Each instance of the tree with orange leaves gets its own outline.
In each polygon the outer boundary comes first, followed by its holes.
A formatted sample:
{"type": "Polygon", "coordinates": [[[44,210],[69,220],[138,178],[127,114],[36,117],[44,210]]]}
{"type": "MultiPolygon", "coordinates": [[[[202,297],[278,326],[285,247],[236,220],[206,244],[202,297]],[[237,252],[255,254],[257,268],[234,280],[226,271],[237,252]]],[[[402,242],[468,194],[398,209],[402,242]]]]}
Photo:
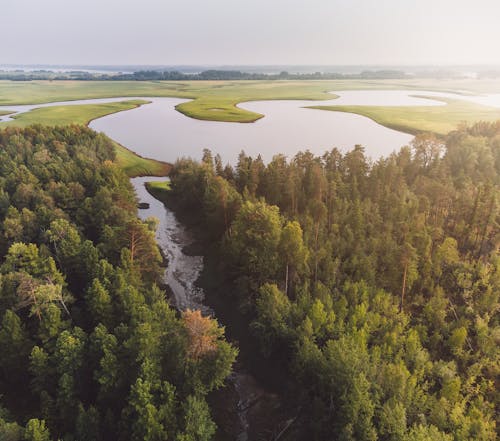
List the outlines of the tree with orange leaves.
{"type": "Polygon", "coordinates": [[[187,338],[186,345],[186,350],[188,362],[186,366],[186,379],[192,391],[196,393],[207,393],[223,385],[225,380],[230,373],[233,364],[239,351],[224,339],[224,328],[220,326],[216,320],[210,317],[204,317],[199,310],[194,310],[188,309],[182,313],[182,320],[185,330],[187,338]]]}
{"type": "Polygon", "coordinates": [[[202,316],[200,310],[194,310],[188,309],[181,314],[188,337],[188,343],[187,352],[189,357],[194,360],[198,360],[208,354],[215,352],[217,349],[217,339],[222,336],[223,330],[219,328],[216,320],[202,316]]]}

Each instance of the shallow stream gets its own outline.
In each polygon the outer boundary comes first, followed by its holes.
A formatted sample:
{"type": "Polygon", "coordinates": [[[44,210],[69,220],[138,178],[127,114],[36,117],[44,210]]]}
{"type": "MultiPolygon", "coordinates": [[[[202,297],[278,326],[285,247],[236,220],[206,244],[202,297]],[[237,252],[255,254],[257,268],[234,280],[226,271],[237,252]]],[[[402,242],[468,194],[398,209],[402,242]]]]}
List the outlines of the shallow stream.
{"type": "MultiPolygon", "coordinates": [[[[172,290],[174,305],[180,311],[187,309],[200,309],[204,315],[214,315],[214,311],[204,303],[205,298],[203,289],[195,285],[203,269],[203,256],[188,255],[184,250],[193,243],[193,238],[186,229],[177,219],[173,211],[152,196],[145,188],[145,183],[151,181],[165,181],[169,178],[145,177],[130,179],[138,198],[139,202],[149,204],[149,208],[138,210],[139,217],[144,220],[152,216],[156,217],[159,221],[156,238],[161,250],[168,260],[168,264],[164,276],[164,281],[172,290]]],[[[240,369],[236,368],[229,378],[238,396],[238,402],[236,411],[239,422],[239,426],[237,437],[237,441],[247,441],[250,424],[247,415],[248,411],[252,404],[262,393],[262,389],[253,377],[240,369]]]]}

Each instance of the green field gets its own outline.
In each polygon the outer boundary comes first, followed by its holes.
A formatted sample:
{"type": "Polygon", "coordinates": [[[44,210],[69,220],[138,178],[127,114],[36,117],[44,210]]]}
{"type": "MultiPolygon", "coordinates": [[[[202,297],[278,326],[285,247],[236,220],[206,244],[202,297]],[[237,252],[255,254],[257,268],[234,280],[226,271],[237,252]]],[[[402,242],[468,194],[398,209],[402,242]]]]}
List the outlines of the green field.
{"type": "Polygon", "coordinates": [[[170,181],[152,181],[146,183],[146,188],[149,190],[158,192],[163,193],[170,191],[170,181]]]}
{"type": "Polygon", "coordinates": [[[116,103],[61,106],[38,108],[28,112],[13,116],[14,120],[0,123],[0,127],[11,126],[24,127],[37,123],[45,125],[56,125],[79,124],[87,125],[94,119],[99,118],[114,113],[135,108],[149,102],[142,100],[131,100],[116,103]]]}
{"type": "MultiPolygon", "coordinates": [[[[500,93],[500,80],[470,80],[348,80],[326,81],[193,81],[187,82],[141,81],[0,81],[0,105],[31,104],[69,100],[115,97],[177,97],[191,100],[176,106],[177,110],[190,117],[205,120],[237,122],[252,122],[264,116],[237,107],[238,103],[249,101],[264,100],[306,99],[319,100],[316,108],[354,113],[368,117],[385,126],[410,133],[429,131],[442,134],[454,129],[458,123],[500,119],[500,113],[497,109],[459,100],[444,100],[447,106],[391,107],[367,106],[321,106],[321,101],[336,98],[331,92],[346,90],[384,90],[405,89],[453,92],[460,94],[500,93]]],[[[109,113],[125,110],[126,106],[139,104],[143,101],[130,101],[123,103],[101,104],[70,107],[66,106],[38,109],[19,116],[14,124],[23,126],[36,122],[46,124],[84,123],[109,113]]]]}
{"type": "Polygon", "coordinates": [[[327,92],[336,88],[370,88],[366,85],[355,82],[345,82],[342,86],[340,82],[304,81],[208,81],[176,82],[80,81],[36,81],[22,82],[0,81],[0,105],[29,104],[97,98],[120,97],[175,97],[193,100],[176,106],[178,110],[188,116],[199,119],[238,122],[251,122],[263,116],[235,107],[240,102],[255,100],[286,99],[331,99],[335,96],[327,92]]]}
{"type": "Polygon", "coordinates": [[[116,162],[125,172],[129,177],[146,176],[167,176],[172,166],[165,162],[144,158],[131,151],[117,143],[115,143],[116,155],[116,162]]]}
{"type": "Polygon", "coordinates": [[[412,134],[428,131],[444,135],[455,129],[461,122],[489,121],[500,120],[500,109],[488,107],[466,101],[432,97],[432,99],[446,102],[447,106],[402,106],[398,107],[366,106],[353,105],[349,106],[311,106],[311,108],[333,111],[338,111],[358,114],[369,118],[384,126],[400,131],[412,134]]]}
{"type": "MultiPolygon", "coordinates": [[[[149,81],[36,81],[23,82],[15,81],[0,81],[0,105],[19,104],[31,104],[69,100],[114,97],[173,97],[184,98],[192,100],[178,105],[176,109],[190,117],[206,120],[238,122],[252,122],[262,117],[262,115],[238,108],[236,104],[247,101],[283,99],[300,99],[325,100],[335,98],[329,91],[383,89],[412,89],[475,94],[500,92],[500,80],[338,80],[336,81],[201,81],[179,82],[149,81]]],[[[441,132],[444,126],[442,122],[453,124],[462,113],[468,121],[497,118],[496,112],[487,107],[462,104],[454,109],[444,106],[432,110],[427,118],[425,110],[404,108],[405,117],[418,124],[422,123],[426,130],[441,132]],[[437,123],[432,122],[437,116],[437,123]]],[[[395,109],[385,112],[386,108],[372,109],[369,116],[387,126],[395,127],[393,121],[388,125],[385,118],[395,109]]],[[[363,114],[368,113],[364,108],[351,109],[363,114]]],[[[412,124],[402,124],[409,130],[413,130],[412,124]]]]}
{"type": "Polygon", "coordinates": [[[167,200],[168,194],[170,190],[170,181],[154,181],[152,182],[146,182],[145,186],[147,191],[154,197],[159,200],[165,203],[167,200]]]}

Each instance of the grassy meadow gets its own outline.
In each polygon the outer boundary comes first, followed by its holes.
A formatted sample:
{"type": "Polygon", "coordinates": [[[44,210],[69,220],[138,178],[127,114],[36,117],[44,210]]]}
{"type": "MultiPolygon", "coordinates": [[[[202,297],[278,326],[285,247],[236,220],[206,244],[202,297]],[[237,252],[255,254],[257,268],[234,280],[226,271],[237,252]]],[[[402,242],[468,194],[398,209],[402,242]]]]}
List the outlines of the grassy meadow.
{"type": "Polygon", "coordinates": [[[165,201],[170,190],[170,181],[154,181],[152,182],[146,182],[145,186],[147,190],[152,196],[161,201],[165,201]]]}
{"type": "Polygon", "coordinates": [[[172,165],[165,162],[147,158],[143,158],[130,150],[115,142],[116,158],[116,162],[119,166],[129,177],[146,176],[164,176],[168,175],[171,169],[172,165]]]}
{"type": "Polygon", "coordinates": [[[476,121],[492,121],[500,119],[500,109],[488,107],[466,101],[443,98],[429,97],[435,100],[446,102],[447,106],[362,106],[358,105],[344,106],[311,106],[311,108],[324,110],[345,112],[358,114],[367,117],[384,126],[400,131],[412,134],[429,131],[440,135],[444,135],[457,128],[460,123],[467,122],[472,123],[476,121]]]}
{"type": "MultiPolygon", "coordinates": [[[[334,92],[346,90],[387,90],[406,89],[451,92],[462,94],[500,93],[500,80],[338,80],[334,81],[190,81],[186,82],[148,81],[0,81],[0,105],[4,106],[99,98],[128,97],[176,97],[190,100],[176,106],[177,110],[189,117],[205,120],[247,123],[259,120],[263,115],[239,108],[237,104],[248,101],[269,100],[318,100],[317,105],[310,107],[324,110],[354,113],[367,117],[387,127],[413,134],[423,131],[445,134],[454,129],[462,122],[488,121],[500,119],[500,109],[485,106],[457,99],[431,98],[444,101],[446,106],[403,106],[399,107],[367,106],[322,106],[320,101],[335,99],[334,92]]],[[[36,109],[18,116],[12,121],[0,123],[0,128],[8,125],[23,127],[36,123],[48,125],[75,124],[87,124],[92,120],[113,113],[131,109],[148,102],[136,99],[114,103],[48,107],[36,109]]],[[[170,165],[161,162],[145,159],[117,144],[118,162],[130,176],[147,175],[165,175],[170,165]]],[[[9,114],[10,110],[5,110],[2,114],[9,114]]]]}
{"type": "Polygon", "coordinates": [[[9,125],[7,126],[25,127],[32,124],[55,125],[80,124],[87,125],[94,119],[125,110],[130,110],[148,102],[143,100],[131,100],[121,102],[101,104],[92,104],[45,107],[34,109],[28,112],[13,116],[14,120],[0,123],[0,128],[9,125]]]}
{"type": "MultiPolygon", "coordinates": [[[[239,108],[237,104],[245,101],[298,99],[327,100],[335,98],[331,92],[346,90],[402,89],[426,90],[466,94],[491,93],[500,92],[500,80],[334,80],[326,81],[176,81],[32,81],[26,82],[0,81],[0,105],[19,104],[31,104],[69,100],[118,97],[175,97],[191,100],[176,106],[177,110],[189,117],[205,120],[237,122],[252,122],[262,117],[262,115],[239,108]]],[[[428,108],[410,108],[392,109],[382,108],[363,109],[358,106],[354,109],[340,108],[335,109],[363,114],[389,127],[405,127],[405,131],[426,130],[442,133],[444,127],[449,127],[457,121],[474,121],[482,119],[492,120],[498,117],[496,110],[484,106],[459,103],[453,106],[442,106],[427,113],[428,108]],[[394,122],[393,117],[398,115],[401,110],[404,115],[403,121],[394,122]]],[[[43,112],[35,116],[44,116],[43,112]]]]}

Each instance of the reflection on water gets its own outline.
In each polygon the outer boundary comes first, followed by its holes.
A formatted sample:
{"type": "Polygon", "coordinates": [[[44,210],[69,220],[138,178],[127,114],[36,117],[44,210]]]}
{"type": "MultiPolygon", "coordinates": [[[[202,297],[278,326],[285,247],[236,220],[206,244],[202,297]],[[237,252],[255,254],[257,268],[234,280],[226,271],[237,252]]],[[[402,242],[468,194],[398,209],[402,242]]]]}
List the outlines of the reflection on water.
{"type": "Polygon", "coordinates": [[[141,155],[171,162],[182,156],[200,159],[204,148],[210,148],[214,153],[219,153],[225,162],[236,163],[238,154],[242,149],[248,154],[255,157],[260,154],[267,163],[277,153],[283,153],[290,157],[299,151],[307,149],[319,155],[335,147],[345,150],[352,149],[356,143],[365,146],[368,155],[375,158],[388,154],[411,142],[412,136],[382,126],[369,119],[358,115],[301,108],[303,106],[317,104],[310,101],[275,101],[247,103],[240,105],[266,116],[254,123],[235,123],[204,121],[188,118],[173,108],[183,100],[171,98],[153,98],[151,104],[136,109],[107,116],[93,121],[89,126],[95,130],[102,131],[115,140],[141,155]]]}
{"type": "Polygon", "coordinates": [[[154,98],[152,104],[136,109],[103,117],[91,123],[91,127],[100,131],[142,155],[172,162],[182,155],[200,159],[204,148],[209,148],[215,153],[219,153],[225,162],[236,163],[239,152],[243,149],[248,154],[255,157],[260,153],[266,163],[277,153],[283,153],[289,157],[294,156],[298,151],[308,149],[315,154],[320,155],[334,147],[346,152],[359,143],[365,147],[367,155],[374,159],[388,155],[410,142],[413,136],[384,127],[363,116],[339,112],[331,112],[304,108],[313,105],[373,105],[396,106],[443,106],[444,102],[413,96],[418,95],[459,99],[472,101],[486,99],[500,107],[500,96],[479,97],[417,90],[369,90],[335,92],[340,98],[324,101],[279,100],[241,103],[240,107],[266,116],[254,123],[231,123],[198,120],[186,117],[175,110],[175,106],[185,100],[170,98],[154,98]]]}
{"type": "MultiPolygon", "coordinates": [[[[318,156],[334,147],[346,152],[359,143],[365,147],[367,155],[374,159],[388,155],[411,141],[413,136],[384,127],[365,117],[359,115],[304,108],[313,105],[366,105],[389,106],[446,106],[442,101],[422,98],[422,96],[459,99],[500,108],[500,94],[476,96],[417,90],[358,90],[335,92],[340,98],[323,101],[278,100],[240,103],[240,107],[266,116],[254,123],[232,123],[195,120],[175,111],[175,106],[187,100],[172,98],[142,98],[153,103],[138,108],[109,115],[93,121],[89,127],[102,132],[141,155],[171,162],[182,156],[200,158],[205,147],[222,156],[224,162],[235,163],[241,150],[254,157],[260,154],[267,163],[277,153],[283,153],[289,157],[294,156],[298,151],[308,149],[318,156]]],[[[24,112],[34,108],[58,105],[72,105],[111,102],[134,99],[129,97],[65,102],[25,106],[0,106],[0,110],[5,109],[20,112],[24,112]]],[[[3,116],[4,121],[11,116],[3,116]]]]}
{"type": "Polygon", "coordinates": [[[338,99],[328,103],[327,105],[356,105],[379,106],[438,106],[447,105],[443,102],[424,98],[421,96],[448,97],[460,98],[458,95],[444,93],[424,91],[396,90],[355,90],[351,91],[331,92],[331,93],[339,96],[338,99]]]}

